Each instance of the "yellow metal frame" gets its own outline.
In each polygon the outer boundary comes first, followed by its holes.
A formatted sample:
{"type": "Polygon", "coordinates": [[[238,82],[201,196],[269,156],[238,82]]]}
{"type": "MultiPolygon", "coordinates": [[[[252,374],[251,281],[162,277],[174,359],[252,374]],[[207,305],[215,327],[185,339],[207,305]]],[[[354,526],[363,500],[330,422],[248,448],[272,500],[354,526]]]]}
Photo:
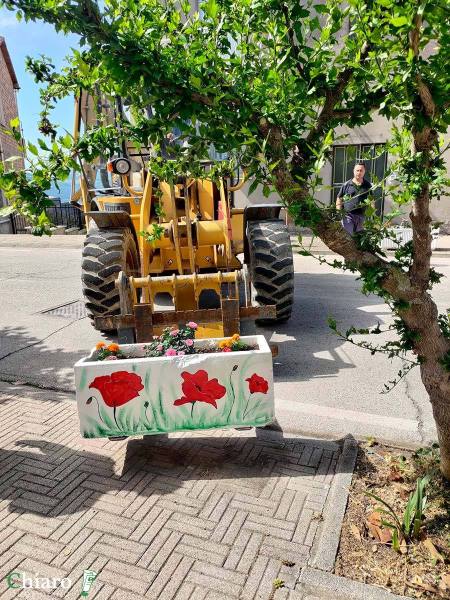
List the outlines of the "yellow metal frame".
{"type": "MultiPolygon", "coordinates": [[[[122,185],[131,196],[110,196],[96,197],[95,201],[102,212],[106,205],[127,203],[130,208],[129,215],[137,237],[140,255],[141,277],[130,279],[135,304],[139,301],[138,289],[141,301],[154,305],[156,295],[164,292],[171,295],[176,310],[198,310],[200,294],[204,290],[213,289],[222,301],[222,286],[226,282],[230,297],[238,298],[239,270],[243,267],[236,254],[243,251],[243,210],[230,208],[230,191],[241,186],[227,187],[222,179],[218,183],[219,219],[214,215],[214,183],[208,180],[188,179],[182,184],[159,182],[159,191],[153,189],[153,179],[151,173],[146,173],[143,190],[136,190],[131,186],[128,176],[122,177],[122,185]],[[154,233],[155,224],[162,230],[161,237],[150,242],[140,232],[154,233]],[[156,202],[160,208],[158,217],[155,209],[156,202]]],[[[84,213],[89,212],[91,202],[86,181],[81,176],[80,189],[84,213]]],[[[199,336],[218,334],[223,331],[222,323],[209,323],[200,329],[199,336]]]]}

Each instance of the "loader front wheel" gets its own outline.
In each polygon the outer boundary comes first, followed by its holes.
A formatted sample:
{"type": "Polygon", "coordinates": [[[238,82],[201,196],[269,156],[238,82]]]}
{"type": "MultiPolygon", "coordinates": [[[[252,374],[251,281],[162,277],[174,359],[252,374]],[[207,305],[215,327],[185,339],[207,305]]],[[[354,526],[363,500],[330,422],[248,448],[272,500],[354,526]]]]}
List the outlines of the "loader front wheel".
{"type": "Polygon", "coordinates": [[[82,268],[82,276],[83,292],[88,316],[92,319],[98,316],[105,316],[116,315],[120,313],[119,293],[115,286],[115,281],[120,271],[124,271],[129,276],[139,276],[139,256],[134,237],[130,229],[126,228],[120,229],[113,229],[95,228],[89,231],[84,242],[82,268]]]}
{"type": "Polygon", "coordinates": [[[278,323],[286,321],[290,318],[294,300],[294,270],[292,249],[288,230],[283,221],[277,219],[264,221],[249,221],[248,226],[248,236],[250,260],[249,265],[249,272],[252,297],[252,301],[260,305],[276,304],[276,319],[261,319],[256,322],[263,324],[278,323]]]}

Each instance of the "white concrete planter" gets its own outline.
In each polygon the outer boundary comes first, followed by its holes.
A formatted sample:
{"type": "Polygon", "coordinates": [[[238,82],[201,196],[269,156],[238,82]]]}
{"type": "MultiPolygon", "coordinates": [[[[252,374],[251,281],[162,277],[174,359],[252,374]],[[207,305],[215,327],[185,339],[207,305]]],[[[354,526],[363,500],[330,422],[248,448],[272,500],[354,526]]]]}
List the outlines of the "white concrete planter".
{"type": "MultiPolygon", "coordinates": [[[[412,228],[398,226],[390,228],[389,231],[395,234],[398,244],[393,239],[389,238],[384,238],[381,243],[381,248],[383,249],[394,250],[403,245],[412,240],[412,228]]],[[[436,250],[439,237],[439,230],[432,230],[432,235],[431,250],[436,250]]]]}
{"type": "Polygon", "coordinates": [[[412,239],[412,229],[404,227],[393,227],[389,229],[389,232],[394,234],[397,242],[393,239],[389,238],[384,238],[381,243],[381,249],[390,249],[395,250],[401,245],[405,244],[412,239]]]}
{"type": "MultiPolygon", "coordinates": [[[[75,363],[75,371],[77,402],[82,437],[91,438],[156,434],[180,431],[246,426],[263,426],[272,422],[274,417],[274,404],[272,354],[263,335],[241,337],[241,341],[250,345],[257,345],[257,349],[248,351],[193,354],[183,356],[148,358],[144,356],[144,344],[122,345],[121,351],[136,357],[118,360],[95,361],[95,348],[90,355],[75,363]]],[[[195,347],[200,347],[217,340],[194,340],[195,347]]]]}

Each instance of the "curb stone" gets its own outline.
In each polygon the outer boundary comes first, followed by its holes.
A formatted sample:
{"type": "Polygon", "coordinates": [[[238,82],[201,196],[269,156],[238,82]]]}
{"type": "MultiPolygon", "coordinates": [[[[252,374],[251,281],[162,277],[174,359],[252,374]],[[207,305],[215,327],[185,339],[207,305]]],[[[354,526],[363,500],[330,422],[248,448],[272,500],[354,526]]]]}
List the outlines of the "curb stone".
{"type": "Polygon", "coordinates": [[[383,588],[366,584],[308,567],[304,567],[295,590],[306,595],[309,593],[317,596],[323,600],[414,600],[411,597],[401,596],[393,594],[383,588]]]}
{"type": "Polygon", "coordinates": [[[312,550],[312,555],[309,561],[310,566],[320,570],[330,572],[333,570],[339,545],[342,524],[347,504],[350,487],[356,462],[358,447],[358,443],[352,436],[348,436],[345,440],[342,452],[337,463],[333,484],[324,509],[324,520],[322,524],[322,529],[315,545],[312,550]]]}

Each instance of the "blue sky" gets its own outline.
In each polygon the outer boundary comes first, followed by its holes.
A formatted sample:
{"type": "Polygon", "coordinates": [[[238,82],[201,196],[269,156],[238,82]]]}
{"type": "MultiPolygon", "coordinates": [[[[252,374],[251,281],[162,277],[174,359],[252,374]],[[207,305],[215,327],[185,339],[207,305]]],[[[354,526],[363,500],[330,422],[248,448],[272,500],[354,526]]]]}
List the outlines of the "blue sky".
{"type": "MultiPolygon", "coordinates": [[[[52,26],[38,22],[18,22],[14,13],[0,8],[0,35],[4,37],[11,57],[20,87],[18,94],[19,114],[22,123],[25,139],[34,142],[40,135],[37,126],[41,109],[39,99],[39,87],[34,82],[32,76],[25,71],[25,59],[27,55],[38,57],[41,53],[49,56],[58,69],[62,64],[64,57],[69,54],[71,47],[78,47],[76,35],[65,36],[61,33],[56,33],[52,26]]],[[[73,98],[67,98],[59,102],[53,114],[53,121],[72,133],[73,126],[73,98]]]]}

